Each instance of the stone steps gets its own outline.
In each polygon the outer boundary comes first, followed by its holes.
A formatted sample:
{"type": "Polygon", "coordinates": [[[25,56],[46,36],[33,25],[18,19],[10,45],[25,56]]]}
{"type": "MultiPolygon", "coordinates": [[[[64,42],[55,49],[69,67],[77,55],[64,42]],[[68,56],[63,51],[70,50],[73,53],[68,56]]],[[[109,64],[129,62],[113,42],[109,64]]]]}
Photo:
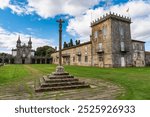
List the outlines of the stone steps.
{"type": "Polygon", "coordinates": [[[59,86],[55,87],[40,87],[35,89],[36,92],[51,91],[63,90],[68,89],[72,89],[85,88],[89,88],[89,85],[85,84],[81,84],[83,85],[73,85],[65,86],[61,86],[57,87],[59,86]]]}
{"type": "Polygon", "coordinates": [[[62,86],[75,85],[80,85],[84,84],[84,82],[72,81],[68,82],[61,82],[47,83],[42,83],[40,84],[42,88],[43,87],[47,87],[58,86],[62,86]]]}
{"type": "Polygon", "coordinates": [[[74,78],[74,76],[70,75],[49,75],[48,78],[52,79],[56,79],[59,78],[57,79],[62,78],[74,78]]]}
{"type": "Polygon", "coordinates": [[[69,73],[67,72],[53,72],[52,75],[69,75],[69,73]]]}
{"type": "Polygon", "coordinates": [[[62,66],[58,66],[56,69],[56,72],[55,72],[50,75],[44,76],[41,78],[40,79],[38,84],[37,82],[37,85],[35,86],[35,90],[36,92],[51,91],[62,90],[71,89],[84,88],[88,88],[91,87],[87,84],[84,83],[86,82],[80,82],[79,79],[75,78],[74,77],[74,76],[68,74],[70,73],[64,72],[63,66],[62,68],[62,66]]]}
{"type": "Polygon", "coordinates": [[[74,81],[80,81],[78,79],[74,78],[62,78],[50,79],[46,77],[43,77],[44,81],[47,83],[61,82],[65,82],[74,81]]]}

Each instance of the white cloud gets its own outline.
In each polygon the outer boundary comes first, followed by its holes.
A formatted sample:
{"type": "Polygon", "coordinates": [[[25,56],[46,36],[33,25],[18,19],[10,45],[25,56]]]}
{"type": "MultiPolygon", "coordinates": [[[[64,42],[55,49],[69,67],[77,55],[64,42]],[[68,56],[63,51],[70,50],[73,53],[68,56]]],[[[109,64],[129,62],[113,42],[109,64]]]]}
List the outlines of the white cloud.
{"type": "Polygon", "coordinates": [[[20,14],[18,15],[25,14],[30,14],[34,12],[43,18],[55,17],[56,16],[60,14],[66,14],[72,16],[77,16],[81,14],[85,13],[85,11],[97,4],[103,0],[83,0],[79,1],[75,0],[43,0],[27,0],[28,2],[28,4],[26,6],[25,4],[20,6],[19,4],[13,4],[9,1],[11,0],[0,0],[0,8],[3,9],[7,7],[11,9],[13,13],[20,14]]]}
{"type": "MultiPolygon", "coordinates": [[[[0,27],[0,48],[1,52],[3,50],[4,52],[11,53],[11,49],[14,48],[16,48],[16,42],[18,38],[18,35],[20,35],[22,44],[28,44],[29,39],[30,35],[21,34],[16,32],[14,32],[12,33],[0,27]]],[[[54,44],[55,45],[53,40],[52,39],[50,40],[51,39],[47,40],[49,39],[38,38],[33,36],[32,39],[33,44],[31,45],[33,45],[33,49],[37,49],[35,48],[46,45],[53,45],[54,48],[54,44]]]]}
{"type": "Polygon", "coordinates": [[[95,5],[99,3],[100,0],[81,0],[80,2],[76,0],[64,0],[66,1],[60,0],[37,0],[39,1],[35,0],[28,0],[28,7],[32,8],[34,11],[35,12],[40,16],[44,18],[53,17],[57,16],[55,15],[63,14],[67,14],[73,16],[77,16],[81,14],[85,13],[86,10],[95,5]]]}
{"type": "Polygon", "coordinates": [[[11,0],[0,0],[0,8],[3,9],[9,5],[9,1],[11,0]]]}
{"type": "Polygon", "coordinates": [[[85,14],[80,16],[81,17],[76,17],[72,19],[69,20],[69,24],[67,28],[67,30],[70,34],[74,36],[75,35],[81,39],[83,41],[89,41],[90,39],[90,34],[91,30],[90,26],[91,20],[91,12],[92,14],[92,19],[94,20],[98,18],[104,14],[108,12],[110,11],[113,12],[123,15],[127,16],[131,15],[130,16],[132,19],[131,30],[132,38],[141,40],[146,41],[150,41],[150,5],[150,1],[134,0],[136,1],[130,1],[124,4],[119,5],[115,5],[111,6],[109,11],[103,9],[105,8],[101,7],[97,8],[94,10],[87,10],[85,14]],[[126,11],[129,7],[129,14],[126,11]]]}

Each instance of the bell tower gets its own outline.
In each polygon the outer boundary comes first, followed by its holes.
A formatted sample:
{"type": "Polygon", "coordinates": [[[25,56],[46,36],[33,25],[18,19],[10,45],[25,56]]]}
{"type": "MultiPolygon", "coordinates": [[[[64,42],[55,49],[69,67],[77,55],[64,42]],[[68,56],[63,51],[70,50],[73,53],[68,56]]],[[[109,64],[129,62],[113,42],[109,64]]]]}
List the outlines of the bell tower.
{"type": "Polygon", "coordinates": [[[30,36],[28,43],[28,47],[31,48],[32,48],[32,43],[31,38],[30,36]]]}
{"type": "Polygon", "coordinates": [[[19,34],[16,47],[18,48],[21,47],[21,43],[20,36],[19,34]]]}

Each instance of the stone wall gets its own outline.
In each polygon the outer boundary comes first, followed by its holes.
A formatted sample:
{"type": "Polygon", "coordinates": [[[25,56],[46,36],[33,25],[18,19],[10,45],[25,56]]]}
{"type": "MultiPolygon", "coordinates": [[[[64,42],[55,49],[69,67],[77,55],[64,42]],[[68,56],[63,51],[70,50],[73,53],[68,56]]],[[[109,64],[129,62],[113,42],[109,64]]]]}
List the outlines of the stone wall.
{"type": "Polygon", "coordinates": [[[111,45],[112,49],[113,57],[112,56],[113,66],[116,67],[124,67],[131,66],[132,64],[132,53],[131,42],[130,25],[130,21],[126,21],[120,20],[114,18],[114,19],[111,20],[112,27],[111,28],[112,30],[111,35],[112,47],[111,45]]]}
{"type": "Polygon", "coordinates": [[[146,66],[150,66],[150,52],[145,52],[145,62],[146,66]]]}
{"type": "MultiPolygon", "coordinates": [[[[91,42],[89,42],[87,43],[81,44],[80,46],[76,46],[71,48],[65,49],[62,50],[62,64],[67,65],[74,65],[87,66],[91,66],[91,42]]],[[[58,64],[59,62],[59,52],[56,52],[52,54],[53,62],[54,64],[58,64]]]]}
{"type": "Polygon", "coordinates": [[[145,43],[141,41],[133,40],[132,41],[133,55],[133,66],[140,67],[144,67],[145,65],[145,43]]]}

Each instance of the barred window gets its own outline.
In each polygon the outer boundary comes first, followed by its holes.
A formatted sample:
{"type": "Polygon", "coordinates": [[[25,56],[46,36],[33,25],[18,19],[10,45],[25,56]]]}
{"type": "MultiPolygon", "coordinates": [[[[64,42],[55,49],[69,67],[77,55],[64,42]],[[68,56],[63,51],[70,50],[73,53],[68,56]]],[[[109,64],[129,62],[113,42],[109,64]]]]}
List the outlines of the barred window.
{"type": "Polygon", "coordinates": [[[88,56],[85,56],[85,62],[88,62],[88,56]]]}
{"type": "Polygon", "coordinates": [[[78,56],[78,62],[81,62],[81,56],[78,56]]]}

